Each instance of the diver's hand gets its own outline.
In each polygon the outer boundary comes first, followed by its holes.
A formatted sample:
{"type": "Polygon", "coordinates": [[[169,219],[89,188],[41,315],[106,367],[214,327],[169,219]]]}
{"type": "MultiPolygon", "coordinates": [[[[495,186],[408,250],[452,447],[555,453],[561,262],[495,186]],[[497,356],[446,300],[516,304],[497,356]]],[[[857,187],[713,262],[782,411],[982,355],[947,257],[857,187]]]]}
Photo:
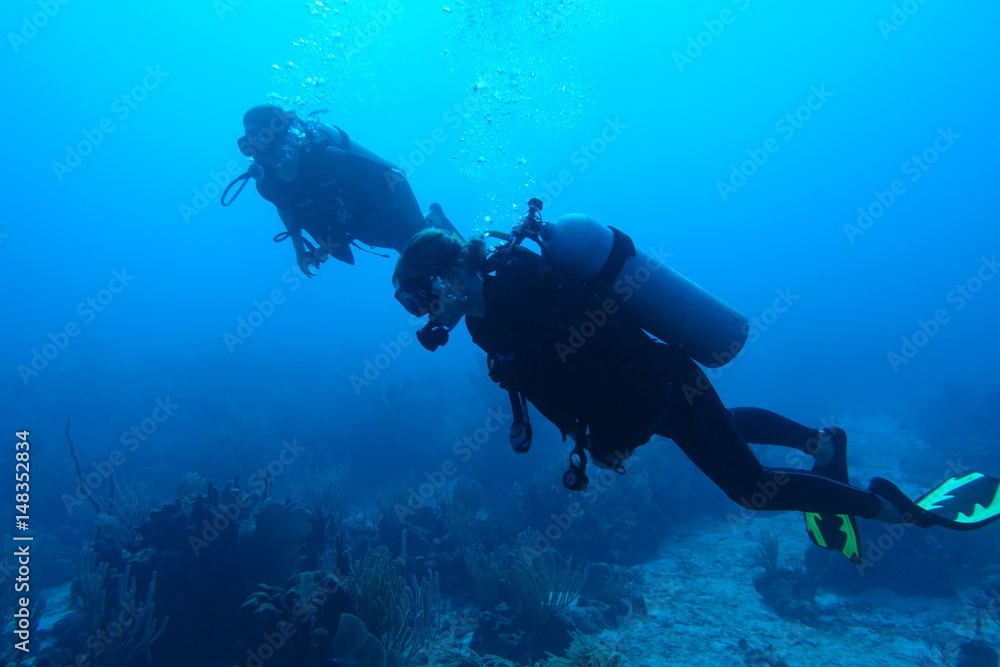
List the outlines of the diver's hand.
{"type": "Polygon", "coordinates": [[[315,274],[311,271],[311,267],[319,268],[319,264],[310,256],[298,256],[298,265],[303,274],[307,277],[314,277],[315,274]]]}
{"type": "Polygon", "coordinates": [[[320,265],[328,259],[329,255],[323,248],[314,246],[303,238],[300,234],[291,235],[299,269],[308,277],[312,277],[315,275],[311,270],[313,267],[318,269],[320,265]]]}
{"type": "Polygon", "coordinates": [[[328,253],[320,248],[316,248],[311,251],[303,251],[297,253],[297,262],[300,269],[307,277],[314,277],[313,268],[318,270],[321,264],[326,261],[329,257],[328,253]]]}

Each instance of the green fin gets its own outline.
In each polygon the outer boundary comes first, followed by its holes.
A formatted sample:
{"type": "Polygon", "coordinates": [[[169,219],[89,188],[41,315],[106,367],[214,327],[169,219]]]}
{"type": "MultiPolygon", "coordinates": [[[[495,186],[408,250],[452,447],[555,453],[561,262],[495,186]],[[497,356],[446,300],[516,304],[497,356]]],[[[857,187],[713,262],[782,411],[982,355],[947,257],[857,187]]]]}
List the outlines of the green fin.
{"type": "Polygon", "coordinates": [[[822,548],[838,551],[854,563],[862,563],[859,533],[854,517],[846,514],[814,513],[808,512],[804,514],[808,534],[813,543],[822,548]]]}
{"type": "Polygon", "coordinates": [[[962,476],[949,478],[932,490],[915,501],[916,505],[942,519],[939,525],[965,530],[969,530],[981,527],[1000,519],[1000,480],[977,472],[973,472],[962,476]]]}

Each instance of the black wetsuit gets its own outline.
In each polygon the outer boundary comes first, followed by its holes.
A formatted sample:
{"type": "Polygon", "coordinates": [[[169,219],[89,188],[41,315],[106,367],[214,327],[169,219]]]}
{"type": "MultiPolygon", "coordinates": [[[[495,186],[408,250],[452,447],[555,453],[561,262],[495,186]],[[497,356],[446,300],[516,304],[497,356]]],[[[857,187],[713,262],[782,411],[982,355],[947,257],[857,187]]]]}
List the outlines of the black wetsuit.
{"type": "Polygon", "coordinates": [[[551,268],[543,258],[523,248],[515,248],[504,266],[484,279],[485,312],[482,318],[466,317],[472,340],[488,354],[491,378],[504,388],[520,392],[566,435],[583,426],[590,430],[589,446],[594,459],[614,465],[656,434],[672,439],[701,470],[733,500],[751,509],[804,511],[874,517],[881,505],[876,495],[803,470],[764,468],[746,442],[787,446],[809,452],[818,444],[818,432],[768,411],[754,408],[726,409],[702,369],[677,347],[655,341],[606,300],[551,268]]]}
{"type": "Polygon", "coordinates": [[[348,244],[355,240],[371,246],[401,250],[412,236],[427,226],[416,199],[403,174],[390,163],[354,142],[339,128],[309,124],[299,156],[298,174],[290,183],[267,173],[255,183],[259,193],[292,219],[288,231],[294,234],[304,230],[334,257],[352,264],[353,258],[348,244]]]}

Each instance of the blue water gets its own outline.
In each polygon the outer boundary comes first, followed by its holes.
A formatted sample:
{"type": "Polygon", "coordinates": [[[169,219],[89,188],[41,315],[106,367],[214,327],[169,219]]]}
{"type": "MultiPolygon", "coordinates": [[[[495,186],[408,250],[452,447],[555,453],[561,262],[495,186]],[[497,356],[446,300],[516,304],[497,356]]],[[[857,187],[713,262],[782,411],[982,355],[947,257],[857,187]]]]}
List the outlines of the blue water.
{"type": "MultiPolygon", "coordinates": [[[[985,413],[997,390],[1000,227],[996,210],[999,51],[992,35],[1000,10],[992,3],[903,2],[769,3],[752,0],[671,3],[422,1],[97,3],[16,0],[1,10],[7,210],[0,220],[4,308],[0,422],[8,435],[26,428],[34,438],[33,529],[52,543],[38,566],[51,586],[65,580],[80,545],[92,536],[93,511],[64,501],[76,482],[63,435],[67,416],[84,473],[115,457],[114,479],[144,486],[152,504],[173,499],[181,476],[192,471],[217,482],[267,466],[291,440],[304,448],[270,491],[283,498],[304,471],[350,460],[356,503],[439,469],[455,442],[508,400],[485,376],[483,357],[462,330],[433,355],[411,341],[416,325],[392,298],[392,259],[358,252],[355,267],[329,261],[309,280],[296,271],[290,246],[269,241],[282,227],[273,207],[249,187],[230,208],[218,206],[218,190],[247,166],[235,147],[245,109],[269,101],[312,113],[404,168],[422,207],[438,201],[464,234],[515,224],[531,196],[542,196],[547,217],[582,211],[628,232],[641,247],[663,247],[673,267],[760,323],[741,357],[712,376],[726,404],[768,407],[810,425],[879,413],[922,428],[931,448],[985,413]]],[[[541,423],[533,457],[513,457],[501,433],[459,470],[489,486],[537,481],[554,494],[567,449],[553,429],[541,423]]],[[[94,494],[110,493],[106,476],[94,494]]]]}

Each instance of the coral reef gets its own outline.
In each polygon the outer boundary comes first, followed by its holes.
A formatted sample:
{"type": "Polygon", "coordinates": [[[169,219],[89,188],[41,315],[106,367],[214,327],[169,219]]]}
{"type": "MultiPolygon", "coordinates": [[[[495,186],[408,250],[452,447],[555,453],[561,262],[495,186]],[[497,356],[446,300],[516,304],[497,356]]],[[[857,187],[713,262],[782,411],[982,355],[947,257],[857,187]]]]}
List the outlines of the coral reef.
{"type": "Polygon", "coordinates": [[[563,561],[553,554],[547,553],[533,559],[514,558],[511,568],[511,582],[519,607],[533,623],[543,624],[553,616],[576,600],[586,580],[586,565],[574,565],[573,560],[563,561]]]}
{"type": "Polygon", "coordinates": [[[753,577],[753,586],[769,606],[782,616],[806,622],[813,622],[818,614],[815,602],[817,585],[801,566],[789,568],[779,567],[780,542],[776,534],[770,531],[764,531],[758,537],[758,544],[750,551],[753,562],[764,570],[753,577]]]}
{"type": "Polygon", "coordinates": [[[340,518],[346,510],[350,491],[350,467],[346,463],[332,468],[311,470],[293,487],[292,498],[315,517],[332,517],[336,519],[340,518]]]}
{"type": "Polygon", "coordinates": [[[335,578],[322,572],[306,572],[294,576],[286,588],[260,584],[241,606],[239,612],[241,635],[239,643],[240,654],[249,664],[254,658],[278,666],[293,666],[309,664],[331,655],[334,636],[338,629],[341,616],[352,609],[351,597],[335,578]]]}
{"type": "Polygon", "coordinates": [[[89,633],[85,643],[88,661],[97,667],[127,665],[134,658],[143,656],[147,662],[151,662],[151,648],[163,635],[169,624],[169,617],[157,618],[154,597],[156,593],[156,572],[152,573],[143,599],[137,599],[137,581],[131,574],[131,566],[127,565],[122,573],[116,573],[108,580],[109,564],[97,560],[96,553],[88,546],[81,556],[77,587],[81,607],[86,617],[89,633]]]}
{"type": "MultiPolygon", "coordinates": [[[[416,665],[515,667],[622,667],[628,659],[650,665],[652,655],[670,664],[742,664],[761,667],[807,664],[818,643],[899,644],[897,652],[939,667],[995,665],[994,647],[1000,639],[995,589],[1000,591],[1000,569],[984,546],[1000,544],[986,534],[936,536],[930,532],[904,530],[890,546],[881,536],[882,524],[860,523],[869,561],[861,571],[838,554],[808,547],[799,515],[767,515],[768,531],[738,530],[739,524],[692,522],[656,508],[673,507],[691,482],[674,486],[655,483],[677,459],[644,447],[629,464],[648,463],[629,475],[595,475],[596,495],[570,495],[539,482],[521,482],[497,491],[464,474],[430,483],[414,478],[383,493],[378,504],[348,505],[350,475],[346,465],[311,469],[298,479],[287,478],[288,500],[269,499],[273,479],[245,494],[237,478],[219,488],[193,472],[180,479],[180,497],[146,511],[142,488],[119,485],[91,500],[99,507],[97,535],[83,554],[73,590],[77,604],[49,628],[40,627],[44,649],[36,664],[88,664],[219,665],[410,667],[416,665]],[[932,632],[927,619],[882,621],[904,604],[889,592],[916,596],[910,616],[933,594],[948,605],[971,589],[989,591],[964,626],[939,622],[932,632]],[[108,634],[113,615],[134,608],[138,621],[108,634]],[[844,637],[821,635],[831,625],[846,628],[844,637]],[[806,555],[804,563],[786,555],[799,549],[806,555]],[[918,654],[926,638],[928,655],[918,654]]],[[[864,656],[843,656],[845,666],[862,667],[864,656]]]]}
{"type": "Polygon", "coordinates": [[[240,530],[239,539],[241,576],[244,582],[253,582],[279,586],[283,586],[299,569],[304,543],[312,529],[307,510],[294,508],[289,504],[268,503],[240,530]]]}
{"type": "Polygon", "coordinates": [[[441,601],[437,575],[430,571],[422,581],[413,576],[407,581],[405,571],[405,557],[393,558],[385,546],[375,550],[369,550],[364,559],[353,563],[349,589],[357,615],[372,634],[381,639],[390,658],[405,665],[436,636],[440,628],[441,601]]]}
{"type": "MultiPolygon", "coordinates": [[[[332,639],[331,654],[336,664],[350,664],[359,667],[386,667],[388,661],[385,649],[375,636],[368,631],[364,624],[358,617],[346,613],[341,615],[336,636],[332,639]]],[[[397,662],[392,664],[402,664],[397,662]]]]}
{"type": "MultiPolygon", "coordinates": [[[[523,663],[529,667],[626,667],[628,662],[625,656],[610,646],[580,632],[576,631],[571,633],[572,639],[564,657],[548,653],[546,659],[534,660],[523,663]]],[[[517,667],[518,663],[495,655],[481,655],[473,651],[466,651],[454,649],[444,651],[439,664],[443,667],[517,667]]]]}

